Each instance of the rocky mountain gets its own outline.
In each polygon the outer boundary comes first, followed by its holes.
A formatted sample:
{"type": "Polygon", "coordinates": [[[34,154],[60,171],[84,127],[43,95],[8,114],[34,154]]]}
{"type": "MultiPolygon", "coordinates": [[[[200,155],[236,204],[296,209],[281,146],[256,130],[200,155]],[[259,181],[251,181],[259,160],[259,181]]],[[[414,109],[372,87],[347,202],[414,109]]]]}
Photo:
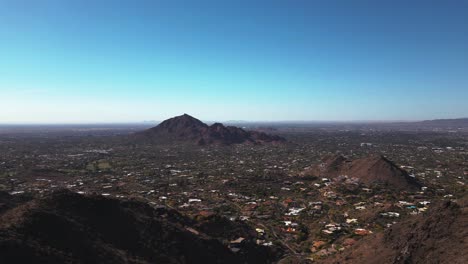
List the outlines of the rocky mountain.
{"type": "Polygon", "coordinates": [[[352,160],[340,155],[326,158],[322,163],[307,170],[302,173],[304,175],[309,175],[333,178],[341,176],[346,176],[350,178],[357,178],[363,183],[368,185],[381,184],[402,190],[418,190],[421,186],[420,184],[416,179],[412,177],[405,171],[383,156],[379,155],[374,155],[359,159],[352,160]]]}
{"type": "Polygon", "coordinates": [[[280,143],[285,142],[285,139],[279,136],[256,131],[247,131],[234,126],[225,126],[220,123],[215,123],[210,126],[195,118],[189,115],[185,114],[164,121],[157,126],[136,134],[139,139],[143,139],[158,142],[183,141],[196,143],[200,145],[213,144],[219,144],[226,145],[248,143],[256,144],[267,143],[280,143]]]}
{"type": "Polygon", "coordinates": [[[465,198],[454,201],[444,201],[430,209],[426,214],[422,214],[418,216],[396,224],[382,233],[378,233],[361,240],[348,250],[331,258],[319,263],[336,264],[342,263],[353,264],[357,263],[382,264],[403,264],[408,263],[421,264],[444,263],[457,264],[468,263],[468,254],[466,250],[468,243],[468,212],[466,195],[465,198]]]}
{"type": "Polygon", "coordinates": [[[206,222],[198,222],[184,216],[173,210],[162,208],[155,209],[140,201],[111,199],[100,196],[85,196],[67,191],[60,191],[42,198],[32,198],[16,199],[5,193],[0,193],[0,263],[202,263],[271,263],[273,256],[268,247],[257,246],[248,235],[256,232],[243,224],[216,218],[210,219],[206,222]],[[238,235],[235,231],[244,236],[245,240],[238,253],[234,253],[222,242],[238,235]],[[231,230],[227,237],[222,236],[225,228],[231,230]]]}

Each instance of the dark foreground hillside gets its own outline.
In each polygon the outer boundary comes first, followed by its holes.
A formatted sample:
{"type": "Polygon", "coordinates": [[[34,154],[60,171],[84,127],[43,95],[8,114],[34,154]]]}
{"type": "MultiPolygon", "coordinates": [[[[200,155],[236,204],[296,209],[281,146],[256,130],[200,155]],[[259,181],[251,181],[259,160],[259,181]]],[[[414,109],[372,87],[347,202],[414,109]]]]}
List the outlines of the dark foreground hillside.
{"type": "Polygon", "coordinates": [[[339,254],[334,258],[327,259],[324,263],[348,263],[352,264],[356,263],[394,264],[417,263],[425,264],[434,263],[460,264],[464,263],[468,263],[468,255],[467,251],[468,243],[468,209],[466,197],[455,202],[451,201],[442,202],[437,206],[433,207],[428,213],[394,225],[385,231],[363,239],[352,248],[341,255],[339,254]]]}
{"type": "MultiPolygon", "coordinates": [[[[27,198],[12,200],[12,196],[4,193],[0,196],[0,263],[268,263],[274,261],[270,249],[247,242],[240,246],[241,250],[235,254],[220,240],[212,237],[223,237],[214,230],[209,236],[192,228],[206,229],[203,224],[187,218],[172,210],[163,209],[155,209],[145,203],[134,201],[123,201],[96,196],[84,196],[67,191],[60,191],[44,198],[38,199],[27,198]]],[[[230,223],[230,229],[237,230],[244,235],[250,231],[240,224],[230,223]]]]}

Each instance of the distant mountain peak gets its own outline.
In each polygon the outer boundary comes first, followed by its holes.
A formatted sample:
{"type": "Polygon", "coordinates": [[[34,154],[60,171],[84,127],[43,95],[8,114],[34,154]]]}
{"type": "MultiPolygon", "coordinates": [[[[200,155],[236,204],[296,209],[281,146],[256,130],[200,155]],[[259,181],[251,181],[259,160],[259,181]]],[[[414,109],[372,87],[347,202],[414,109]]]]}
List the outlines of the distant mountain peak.
{"type": "Polygon", "coordinates": [[[182,114],[184,115],[177,116],[166,120],[161,123],[157,126],[150,129],[150,130],[155,131],[160,131],[165,130],[165,131],[170,133],[175,132],[181,132],[181,130],[189,129],[199,129],[207,127],[208,126],[201,121],[187,114],[182,114]]]}
{"type": "Polygon", "coordinates": [[[194,142],[200,145],[211,144],[221,144],[228,145],[232,144],[251,143],[255,144],[264,143],[277,143],[284,142],[285,139],[276,135],[270,135],[262,132],[252,131],[246,131],[240,128],[233,126],[225,126],[221,123],[215,123],[209,126],[198,119],[185,113],[185,114],[168,119],[164,121],[157,126],[136,134],[152,141],[159,141],[168,142],[173,140],[180,141],[189,141],[194,142]]]}
{"type": "Polygon", "coordinates": [[[162,124],[179,124],[177,123],[188,125],[194,125],[207,126],[203,122],[196,118],[187,114],[182,114],[184,115],[177,116],[166,120],[161,123],[162,124]]]}

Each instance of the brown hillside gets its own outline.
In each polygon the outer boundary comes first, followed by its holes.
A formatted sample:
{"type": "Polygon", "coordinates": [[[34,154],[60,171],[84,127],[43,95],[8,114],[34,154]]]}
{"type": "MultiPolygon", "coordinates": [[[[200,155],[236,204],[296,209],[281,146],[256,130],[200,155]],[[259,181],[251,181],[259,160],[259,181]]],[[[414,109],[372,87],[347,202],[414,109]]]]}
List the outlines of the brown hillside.
{"type": "Polygon", "coordinates": [[[333,178],[343,175],[352,178],[357,178],[362,182],[368,185],[376,184],[380,184],[392,187],[397,189],[414,190],[418,189],[422,186],[404,170],[400,168],[391,161],[384,157],[379,155],[353,160],[348,159],[340,155],[326,158],[322,163],[307,170],[302,174],[311,174],[315,176],[319,176],[333,178]]]}
{"type": "Polygon", "coordinates": [[[468,214],[467,199],[466,198],[455,202],[446,201],[434,207],[427,213],[394,225],[383,233],[373,235],[362,240],[346,251],[331,258],[318,263],[342,263],[355,264],[359,263],[380,264],[404,264],[408,263],[421,264],[445,263],[450,264],[457,264],[468,263],[468,214]]]}

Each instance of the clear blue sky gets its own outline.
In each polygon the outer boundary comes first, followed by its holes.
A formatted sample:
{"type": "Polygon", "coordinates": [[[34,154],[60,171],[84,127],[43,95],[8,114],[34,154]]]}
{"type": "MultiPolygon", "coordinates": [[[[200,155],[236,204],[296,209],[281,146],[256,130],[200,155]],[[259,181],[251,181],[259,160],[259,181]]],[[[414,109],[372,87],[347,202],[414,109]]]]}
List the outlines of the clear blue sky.
{"type": "Polygon", "coordinates": [[[412,120],[468,116],[468,1],[379,1],[375,0],[273,1],[218,1],[130,0],[126,1],[0,0],[0,123],[121,122],[163,119],[186,112],[205,120],[412,120]]]}

